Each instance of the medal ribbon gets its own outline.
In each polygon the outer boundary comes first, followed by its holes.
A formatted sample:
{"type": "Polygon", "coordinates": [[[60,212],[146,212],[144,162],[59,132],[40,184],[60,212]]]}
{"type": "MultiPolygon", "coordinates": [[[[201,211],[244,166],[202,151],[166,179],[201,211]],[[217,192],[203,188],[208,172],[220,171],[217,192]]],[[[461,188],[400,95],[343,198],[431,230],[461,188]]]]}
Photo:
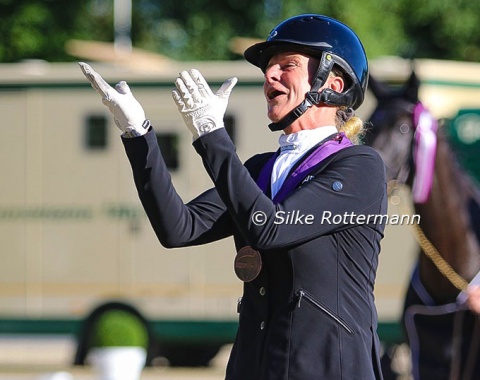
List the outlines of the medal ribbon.
{"type": "MultiPolygon", "coordinates": [[[[316,165],[326,158],[339,151],[353,145],[343,132],[337,134],[331,139],[320,145],[306,158],[305,158],[287,178],[273,199],[273,203],[277,204],[284,200],[290,193],[294,189],[303,181],[316,165]]],[[[263,167],[257,180],[257,184],[265,194],[270,185],[272,171],[275,161],[279,154],[278,150],[263,167]]]]}

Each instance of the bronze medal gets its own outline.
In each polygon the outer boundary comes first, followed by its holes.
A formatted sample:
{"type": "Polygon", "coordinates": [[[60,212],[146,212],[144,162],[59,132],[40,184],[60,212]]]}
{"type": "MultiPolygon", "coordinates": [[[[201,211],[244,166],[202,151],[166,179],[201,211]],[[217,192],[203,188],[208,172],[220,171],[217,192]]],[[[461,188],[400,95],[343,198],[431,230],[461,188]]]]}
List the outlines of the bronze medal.
{"type": "Polygon", "coordinates": [[[262,261],[260,253],[256,250],[249,246],[245,246],[238,251],[235,260],[234,265],[234,269],[236,274],[239,279],[245,282],[249,282],[253,280],[257,277],[261,270],[262,266],[262,261]]]}

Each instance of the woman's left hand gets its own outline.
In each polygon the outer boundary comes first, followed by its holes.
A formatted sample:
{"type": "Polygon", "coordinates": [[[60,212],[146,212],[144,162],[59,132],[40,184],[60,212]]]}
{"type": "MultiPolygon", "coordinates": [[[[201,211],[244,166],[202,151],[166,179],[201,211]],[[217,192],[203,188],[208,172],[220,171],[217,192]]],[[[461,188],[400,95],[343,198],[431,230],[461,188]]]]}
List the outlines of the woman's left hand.
{"type": "Polygon", "coordinates": [[[175,82],[176,88],[172,92],[173,98],[187,126],[192,133],[195,139],[214,130],[224,127],[223,118],[227,107],[230,94],[237,81],[236,77],[226,80],[217,92],[213,93],[208,84],[200,72],[194,68],[188,71],[182,71],[175,82]]]}

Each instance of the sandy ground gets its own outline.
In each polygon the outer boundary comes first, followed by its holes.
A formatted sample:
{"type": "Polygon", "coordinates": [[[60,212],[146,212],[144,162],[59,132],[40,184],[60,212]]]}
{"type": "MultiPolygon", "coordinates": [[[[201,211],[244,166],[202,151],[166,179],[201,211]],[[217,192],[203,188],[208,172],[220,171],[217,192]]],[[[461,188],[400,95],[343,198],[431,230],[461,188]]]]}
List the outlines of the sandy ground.
{"type": "MultiPolygon", "coordinates": [[[[90,366],[72,366],[76,345],[75,339],[70,337],[60,337],[56,336],[37,338],[0,335],[0,380],[100,380],[99,376],[90,366]]],[[[226,345],[213,360],[209,368],[183,368],[153,367],[145,368],[142,373],[141,380],[223,380],[226,364],[231,347],[226,345]]],[[[410,371],[409,352],[407,347],[400,346],[395,352],[392,366],[399,375],[396,380],[411,380],[410,371]]]]}
{"type": "MultiPolygon", "coordinates": [[[[75,340],[69,337],[55,337],[29,338],[1,335],[0,340],[0,380],[95,380],[100,378],[90,366],[71,366],[76,349],[75,340]]],[[[224,347],[212,362],[210,368],[173,368],[163,367],[145,368],[142,373],[142,380],[156,379],[165,380],[217,380],[224,379],[225,366],[231,347],[224,347]]]]}

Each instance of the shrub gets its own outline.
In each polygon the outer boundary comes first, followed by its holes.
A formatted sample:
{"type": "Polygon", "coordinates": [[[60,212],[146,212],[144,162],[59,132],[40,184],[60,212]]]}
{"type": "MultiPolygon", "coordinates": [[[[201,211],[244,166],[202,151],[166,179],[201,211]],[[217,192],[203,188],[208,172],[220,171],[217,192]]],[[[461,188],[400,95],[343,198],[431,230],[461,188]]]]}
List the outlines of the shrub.
{"type": "Polygon", "coordinates": [[[92,346],[97,347],[115,347],[134,346],[147,348],[148,342],[148,334],[147,329],[142,320],[128,311],[118,310],[110,310],[101,314],[93,324],[92,339],[92,346]]]}

